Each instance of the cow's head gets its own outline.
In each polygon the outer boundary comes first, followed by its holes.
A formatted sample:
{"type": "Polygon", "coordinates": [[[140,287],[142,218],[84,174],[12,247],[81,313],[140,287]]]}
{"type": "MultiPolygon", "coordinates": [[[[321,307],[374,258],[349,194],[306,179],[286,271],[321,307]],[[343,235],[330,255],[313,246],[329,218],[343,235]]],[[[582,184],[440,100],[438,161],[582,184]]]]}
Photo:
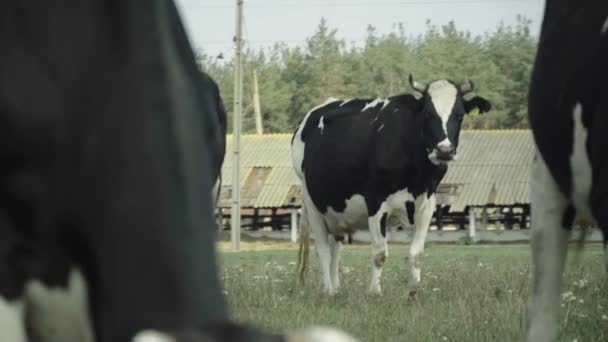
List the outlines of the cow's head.
{"type": "Polygon", "coordinates": [[[484,98],[477,96],[469,100],[464,99],[464,95],[473,91],[474,83],[470,80],[460,84],[447,80],[437,80],[425,85],[415,81],[410,73],[409,80],[411,87],[422,94],[420,101],[421,114],[424,115],[424,138],[429,160],[435,164],[446,163],[454,159],[456,155],[462,122],[465,114],[475,111],[485,113],[491,109],[491,104],[484,98]]]}

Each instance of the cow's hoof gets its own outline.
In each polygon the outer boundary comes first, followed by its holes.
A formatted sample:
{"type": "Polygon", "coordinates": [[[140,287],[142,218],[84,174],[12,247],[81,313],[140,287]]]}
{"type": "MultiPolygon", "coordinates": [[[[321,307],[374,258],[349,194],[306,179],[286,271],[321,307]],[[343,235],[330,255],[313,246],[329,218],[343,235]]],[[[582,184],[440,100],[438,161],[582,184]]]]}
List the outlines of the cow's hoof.
{"type": "Polygon", "coordinates": [[[337,289],[323,289],[322,294],[325,296],[331,297],[335,297],[337,295],[338,291],[337,289]]]}
{"type": "Polygon", "coordinates": [[[415,301],[418,297],[420,292],[419,288],[414,288],[410,290],[409,289],[408,296],[408,300],[411,301],[415,301]]]}
{"type": "Polygon", "coordinates": [[[379,288],[373,288],[368,290],[368,296],[373,297],[377,297],[381,296],[381,289],[379,288]]]}

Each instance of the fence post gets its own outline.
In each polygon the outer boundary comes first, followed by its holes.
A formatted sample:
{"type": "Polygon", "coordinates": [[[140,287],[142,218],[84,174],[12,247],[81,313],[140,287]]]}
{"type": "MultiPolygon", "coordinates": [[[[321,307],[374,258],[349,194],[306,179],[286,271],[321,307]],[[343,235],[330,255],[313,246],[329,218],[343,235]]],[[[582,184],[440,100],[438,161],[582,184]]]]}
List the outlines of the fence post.
{"type": "Polygon", "coordinates": [[[487,230],[488,228],[488,212],[487,207],[485,204],[482,208],[481,228],[483,230],[487,230]]]}
{"type": "Polygon", "coordinates": [[[469,216],[468,235],[471,242],[471,243],[475,243],[476,241],[476,226],[475,228],[476,223],[475,212],[473,207],[472,207],[470,208],[469,209],[469,216]]]}
{"type": "Polygon", "coordinates": [[[291,241],[295,243],[296,241],[297,243],[297,236],[298,218],[298,214],[296,209],[294,209],[291,213],[291,241]]]}

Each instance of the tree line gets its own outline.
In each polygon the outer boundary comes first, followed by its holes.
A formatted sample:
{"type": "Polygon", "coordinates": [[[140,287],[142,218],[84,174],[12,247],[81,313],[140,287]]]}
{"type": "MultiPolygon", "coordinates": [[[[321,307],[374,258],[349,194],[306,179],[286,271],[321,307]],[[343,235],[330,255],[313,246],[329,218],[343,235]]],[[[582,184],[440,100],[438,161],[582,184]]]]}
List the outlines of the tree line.
{"type": "MultiPolygon", "coordinates": [[[[341,98],[366,97],[383,97],[411,91],[408,80],[409,72],[419,81],[426,82],[439,78],[447,78],[459,82],[469,78],[475,82],[477,92],[492,102],[494,108],[490,113],[466,118],[463,127],[469,129],[502,129],[527,127],[527,92],[530,74],[536,50],[537,40],[530,32],[530,21],[519,15],[514,25],[498,24],[494,30],[475,36],[457,28],[454,22],[439,26],[427,21],[426,33],[416,36],[408,35],[401,24],[396,24],[389,34],[378,34],[374,26],[367,26],[367,37],[361,47],[337,38],[337,30],[329,27],[326,20],[322,19],[313,35],[307,39],[304,46],[292,47],[279,43],[267,48],[247,49],[243,54],[244,82],[242,129],[244,133],[255,132],[253,105],[253,71],[257,74],[264,129],[264,133],[292,132],[305,113],[331,96],[341,98]]],[[[233,60],[225,62],[207,54],[203,50],[198,53],[199,66],[218,82],[228,115],[229,132],[231,130],[234,81],[233,60]]]]}

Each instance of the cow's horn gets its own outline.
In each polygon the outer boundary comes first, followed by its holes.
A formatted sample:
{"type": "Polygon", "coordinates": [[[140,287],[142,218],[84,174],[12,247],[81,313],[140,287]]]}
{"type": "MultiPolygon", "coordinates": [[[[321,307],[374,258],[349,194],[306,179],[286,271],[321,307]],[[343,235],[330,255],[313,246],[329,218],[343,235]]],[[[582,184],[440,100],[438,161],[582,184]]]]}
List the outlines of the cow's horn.
{"type": "Polygon", "coordinates": [[[474,89],[474,85],[473,81],[469,80],[467,80],[460,85],[460,90],[462,94],[466,94],[473,91],[474,89]]]}
{"type": "Polygon", "coordinates": [[[426,86],[414,80],[414,79],[411,73],[409,76],[409,81],[412,88],[417,91],[423,94],[425,92],[426,88],[426,86]]]}

